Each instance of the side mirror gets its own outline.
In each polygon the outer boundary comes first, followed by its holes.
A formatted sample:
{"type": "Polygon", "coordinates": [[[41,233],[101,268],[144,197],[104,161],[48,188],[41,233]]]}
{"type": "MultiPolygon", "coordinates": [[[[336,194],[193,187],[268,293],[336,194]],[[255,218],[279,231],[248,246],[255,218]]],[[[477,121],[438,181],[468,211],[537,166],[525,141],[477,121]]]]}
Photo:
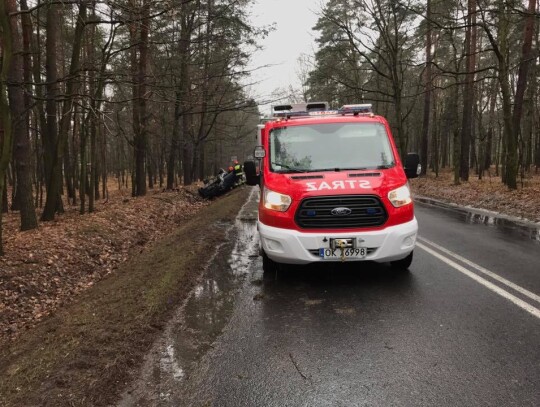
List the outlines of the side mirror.
{"type": "Polygon", "coordinates": [[[261,159],[265,157],[266,153],[263,146],[257,146],[254,151],[254,157],[257,159],[261,159]]]}
{"type": "Polygon", "coordinates": [[[410,153],[406,155],[404,170],[406,175],[408,179],[416,178],[420,175],[421,171],[420,158],[417,153],[410,153]]]}
{"type": "Polygon", "coordinates": [[[246,184],[252,186],[258,185],[260,182],[260,177],[258,173],[257,175],[257,167],[254,161],[247,161],[245,162],[244,163],[244,172],[246,179],[246,184]]]}

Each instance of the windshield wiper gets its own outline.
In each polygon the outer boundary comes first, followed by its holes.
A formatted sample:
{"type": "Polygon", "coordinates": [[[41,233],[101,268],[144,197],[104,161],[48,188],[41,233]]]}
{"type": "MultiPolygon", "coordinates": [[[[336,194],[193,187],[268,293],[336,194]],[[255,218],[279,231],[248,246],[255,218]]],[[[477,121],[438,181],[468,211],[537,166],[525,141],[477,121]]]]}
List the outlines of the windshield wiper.
{"type": "Polygon", "coordinates": [[[332,168],[313,169],[309,171],[314,172],[325,172],[332,171],[336,172],[345,171],[366,170],[369,168],[364,167],[330,167],[332,168]]]}
{"type": "Polygon", "coordinates": [[[375,168],[377,169],[389,169],[394,167],[396,165],[393,163],[385,165],[380,165],[375,168]]]}
{"type": "MultiPolygon", "coordinates": [[[[309,171],[310,170],[295,168],[285,164],[276,162],[272,162],[271,164],[273,165],[277,165],[284,168],[289,172],[304,173],[309,171]]],[[[278,170],[280,172],[284,172],[279,170],[278,170]]]]}

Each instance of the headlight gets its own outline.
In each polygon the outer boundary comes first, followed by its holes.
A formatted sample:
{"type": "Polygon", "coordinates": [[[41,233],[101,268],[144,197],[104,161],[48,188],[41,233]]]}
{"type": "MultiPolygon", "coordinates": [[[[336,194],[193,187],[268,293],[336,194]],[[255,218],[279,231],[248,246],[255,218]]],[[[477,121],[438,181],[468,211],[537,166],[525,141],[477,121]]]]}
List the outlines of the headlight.
{"type": "Polygon", "coordinates": [[[394,207],[401,207],[409,204],[412,202],[411,195],[410,191],[407,185],[401,187],[389,192],[388,194],[388,198],[394,207]]]}
{"type": "Polygon", "coordinates": [[[290,206],[292,202],[292,200],[290,196],[275,192],[268,189],[264,187],[264,196],[263,194],[264,204],[265,208],[281,212],[285,212],[290,206]]]}

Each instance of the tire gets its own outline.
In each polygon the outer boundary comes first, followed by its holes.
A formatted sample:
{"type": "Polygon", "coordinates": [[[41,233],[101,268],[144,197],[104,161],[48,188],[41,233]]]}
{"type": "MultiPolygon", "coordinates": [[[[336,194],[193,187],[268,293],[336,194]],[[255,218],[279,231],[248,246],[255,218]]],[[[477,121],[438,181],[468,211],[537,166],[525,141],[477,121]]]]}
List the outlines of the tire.
{"type": "Polygon", "coordinates": [[[264,251],[262,251],[263,263],[263,271],[265,275],[269,275],[274,274],[278,271],[278,263],[277,263],[268,257],[264,251]]]}
{"type": "Polygon", "coordinates": [[[277,272],[281,271],[285,271],[285,264],[276,262],[266,255],[266,254],[263,249],[262,253],[263,261],[263,273],[265,277],[271,276],[273,278],[276,274],[277,272]]]}
{"type": "Polygon", "coordinates": [[[413,252],[411,252],[408,256],[400,260],[390,262],[392,268],[396,270],[404,271],[408,270],[412,262],[413,258],[413,252]]]}
{"type": "Polygon", "coordinates": [[[256,173],[256,165],[254,161],[246,161],[243,166],[244,168],[244,173],[247,172],[252,173],[256,173]]]}
{"type": "Polygon", "coordinates": [[[260,180],[258,175],[256,175],[257,171],[257,167],[254,161],[246,161],[244,164],[243,169],[246,182],[247,185],[254,186],[258,184],[260,180]]]}

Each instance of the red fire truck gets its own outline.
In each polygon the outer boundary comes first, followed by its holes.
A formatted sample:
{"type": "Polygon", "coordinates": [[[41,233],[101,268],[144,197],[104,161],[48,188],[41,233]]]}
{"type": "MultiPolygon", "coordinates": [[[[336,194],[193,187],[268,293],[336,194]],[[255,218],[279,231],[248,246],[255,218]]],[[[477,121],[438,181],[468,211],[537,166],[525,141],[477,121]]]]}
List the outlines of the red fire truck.
{"type": "Polygon", "coordinates": [[[388,122],[383,117],[373,114],[370,104],[347,105],[337,110],[329,110],[327,102],[273,106],[273,118],[260,127],[260,144],[253,153],[258,161],[246,161],[244,169],[248,185],[261,185],[258,226],[264,271],[275,270],[279,264],[303,264],[332,261],[364,261],[389,262],[394,268],[405,270],[411,265],[418,228],[407,178],[418,177],[420,169],[418,153],[408,154],[403,165],[394,142],[388,122]]]}

